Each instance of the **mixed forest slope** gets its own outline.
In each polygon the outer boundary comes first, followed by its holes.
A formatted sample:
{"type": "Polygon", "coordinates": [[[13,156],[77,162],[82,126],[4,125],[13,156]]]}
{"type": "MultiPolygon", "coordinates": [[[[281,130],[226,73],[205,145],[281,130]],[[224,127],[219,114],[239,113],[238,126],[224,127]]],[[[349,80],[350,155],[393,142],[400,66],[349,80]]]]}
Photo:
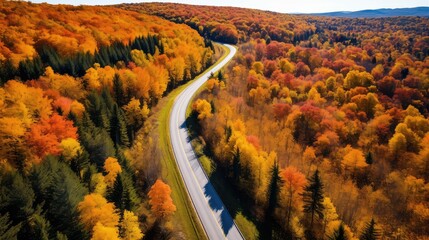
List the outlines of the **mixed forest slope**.
{"type": "Polygon", "coordinates": [[[26,2],[0,1],[0,203],[0,237],[7,239],[138,239],[186,238],[179,223],[171,224],[170,219],[176,208],[170,196],[171,188],[160,179],[159,153],[149,134],[152,128],[147,120],[158,100],[176,86],[191,79],[212,63],[213,47],[210,42],[186,25],[177,24],[152,16],[111,7],[101,7],[34,4],[26,2]]]}
{"type": "Polygon", "coordinates": [[[344,239],[339,237],[370,239],[426,239],[429,235],[429,159],[428,155],[429,123],[429,56],[429,18],[401,17],[374,19],[353,19],[281,14],[263,11],[234,8],[151,3],[122,5],[126,9],[153,13],[175,22],[187,24],[206,37],[238,44],[239,50],[235,59],[227,70],[209,80],[204,91],[197,97],[190,120],[199,124],[190,124],[196,134],[204,137],[200,141],[211,160],[212,177],[224,182],[220,189],[231,188],[232,196],[223,196],[232,200],[231,206],[236,206],[236,215],[240,211],[257,226],[257,231],[250,237],[271,238],[344,239]]]}

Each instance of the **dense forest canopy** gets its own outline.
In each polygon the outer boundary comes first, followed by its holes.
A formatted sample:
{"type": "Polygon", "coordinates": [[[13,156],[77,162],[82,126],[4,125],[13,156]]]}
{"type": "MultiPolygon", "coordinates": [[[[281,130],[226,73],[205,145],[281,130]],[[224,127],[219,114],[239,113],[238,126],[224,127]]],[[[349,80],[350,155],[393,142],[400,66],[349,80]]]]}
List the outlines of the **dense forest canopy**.
{"type": "Polygon", "coordinates": [[[214,50],[213,45],[188,26],[176,24],[157,17],[111,7],[101,7],[35,4],[26,2],[0,1],[0,235],[0,239],[107,239],[141,239],[144,235],[148,239],[156,239],[183,236],[180,225],[172,225],[171,218],[177,208],[171,198],[171,188],[161,179],[160,158],[150,132],[152,127],[149,121],[152,109],[164,95],[177,86],[191,79],[212,63],[214,50]]]}
{"type": "Polygon", "coordinates": [[[122,8],[152,13],[178,23],[184,23],[195,29],[203,36],[215,40],[238,44],[238,55],[225,71],[209,80],[204,91],[196,99],[190,119],[198,124],[192,124],[194,133],[203,137],[201,143],[216,169],[241,197],[238,204],[245,208],[241,211],[257,226],[260,238],[355,239],[426,239],[429,234],[429,173],[429,163],[427,141],[429,137],[429,84],[429,18],[413,17],[369,18],[336,18],[281,14],[249,9],[151,3],[138,5],[122,5],[122,8]]]}
{"type": "Polygon", "coordinates": [[[161,179],[161,160],[154,112],[162,98],[176,87],[192,79],[215,61],[215,48],[211,40],[237,44],[238,54],[225,70],[212,75],[193,103],[188,123],[195,147],[208,174],[223,195],[231,213],[248,239],[427,239],[429,233],[429,18],[416,17],[368,18],[336,18],[285,14],[241,8],[198,6],[154,3],[117,5],[104,7],[56,5],[0,0],[0,239],[187,239],[179,222],[171,219],[178,209],[172,199],[173,189],[161,179]]]}

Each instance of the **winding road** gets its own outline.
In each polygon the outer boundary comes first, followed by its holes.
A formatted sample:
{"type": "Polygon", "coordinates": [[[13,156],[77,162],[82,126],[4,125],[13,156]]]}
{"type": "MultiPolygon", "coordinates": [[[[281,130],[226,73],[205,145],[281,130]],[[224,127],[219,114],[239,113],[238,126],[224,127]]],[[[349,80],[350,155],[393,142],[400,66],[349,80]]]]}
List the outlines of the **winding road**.
{"type": "Polygon", "coordinates": [[[185,121],[186,117],[186,109],[194,94],[208,79],[211,73],[219,70],[229,62],[236,53],[236,49],[230,45],[224,44],[230,51],[228,55],[220,62],[219,62],[208,72],[199,77],[190,85],[176,98],[170,115],[169,124],[169,131],[173,150],[178,167],[194,207],[205,231],[209,239],[225,239],[236,240],[243,239],[243,237],[238,229],[229,213],[207,177],[199,162],[191,145],[185,121]]]}

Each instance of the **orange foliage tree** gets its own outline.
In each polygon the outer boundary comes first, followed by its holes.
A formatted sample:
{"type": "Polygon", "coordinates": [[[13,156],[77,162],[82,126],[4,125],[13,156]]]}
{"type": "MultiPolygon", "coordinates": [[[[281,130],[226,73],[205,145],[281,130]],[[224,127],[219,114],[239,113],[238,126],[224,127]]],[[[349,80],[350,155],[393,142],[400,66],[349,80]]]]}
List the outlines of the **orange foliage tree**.
{"type": "Polygon", "coordinates": [[[169,218],[176,210],[176,208],[170,195],[171,191],[170,187],[161,180],[158,179],[153,185],[150,190],[148,194],[152,212],[158,220],[164,220],[169,218]]]}

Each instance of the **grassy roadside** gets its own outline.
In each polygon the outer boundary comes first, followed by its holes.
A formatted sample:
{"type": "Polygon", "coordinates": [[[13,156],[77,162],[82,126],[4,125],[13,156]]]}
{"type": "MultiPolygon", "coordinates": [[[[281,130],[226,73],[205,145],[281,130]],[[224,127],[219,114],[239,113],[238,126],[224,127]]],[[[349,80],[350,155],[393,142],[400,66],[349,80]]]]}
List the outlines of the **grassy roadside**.
{"type": "MultiPolygon", "coordinates": [[[[188,195],[176,163],[174,157],[170,141],[169,126],[169,117],[175,99],[187,86],[193,82],[192,80],[186,84],[177,88],[173,91],[159,103],[161,109],[158,114],[158,121],[157,130],[159,133],[159,145],[161,152],[162,177],[168,182],[172,190],[172,197],[177,209],[177,210],[173,218],[173,224],[183,226],[182,230],[185,234],[187,239],[207,239],[206,235],[195,211],[192,205],[192,203],[188,195]]],[[[225,53],[223,55],[217,62],[222,61],[229,53],[229,49],[220,45],[216,45],[223,48],[225,53]]],[[[211,67],[201,74],[211,71],[211,67]]]]}

